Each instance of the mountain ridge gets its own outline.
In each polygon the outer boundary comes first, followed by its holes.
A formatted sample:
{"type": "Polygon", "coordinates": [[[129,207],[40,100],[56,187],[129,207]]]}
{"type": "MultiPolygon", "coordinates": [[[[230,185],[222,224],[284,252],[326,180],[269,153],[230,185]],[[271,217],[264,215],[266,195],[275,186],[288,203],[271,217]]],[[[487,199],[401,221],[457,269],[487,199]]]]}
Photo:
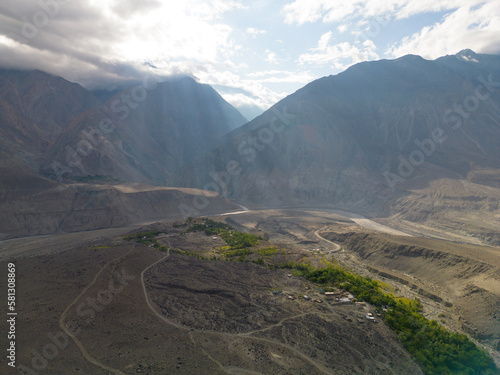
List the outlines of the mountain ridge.
{"type": "Polygon", "coordinates": [[[500,146],[494,140],[500,138],[500,108],[500,60],[499,56],[475,55],[478,61],[487,60],[486,66],[459,57],[471,52],[466,51],[456,56],[433,60],[410,55],[397,59],[360,63],[335,76],[324,77],[310,83],[278,103],[265,113],[224,137],[225,142],[197,161],[184,169],[178,186],[210,187],[216,182],[219,191],[246,204],[266,204],[275,207],[325,204],[389,217],[405,211],[405,200],[411,197],[413,208],[418,207],[416,212],[407,212],[408,217],[431,217],[426,213],[435,204],[471,212],[478,207],[453,195],[464,196],[460,187],[464,182],[485,208],[490,225],[494,225],[498,209],[486,203],[498,195],[492,190],[482,194],[481,185],[499,189],[498,181],[500,146]],[[439,197],[432,182],[446,180],[450,186],[450,195],[438,204],[439,197]],[[289,115],[286,125],[281,119],[289,115]]]}

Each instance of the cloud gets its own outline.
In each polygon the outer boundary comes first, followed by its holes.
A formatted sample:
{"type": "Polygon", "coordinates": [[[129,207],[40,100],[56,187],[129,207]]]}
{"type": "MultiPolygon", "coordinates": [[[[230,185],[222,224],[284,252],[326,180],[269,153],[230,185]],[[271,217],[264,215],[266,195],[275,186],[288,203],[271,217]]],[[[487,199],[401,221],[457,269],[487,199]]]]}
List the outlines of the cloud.
{"type": "Polygon", "coordinates": [[[239,3],[231,0],[188,0],[181,2],[165,2],[157,0],[83,0],[79,1],[57,0],[46,0],[27,2],[12,0],[3,0],[0,6],[0,60],[0,67],[20,67],[28,69],[41,69],[92,88],[99,85],[137,80],[148,68],[145,62],[157,67],[162,74],[168,74],[179,69],[178,61],[185,61],[187,66],[200,65],[225,61],[238,52],[241,47],[232,40],[232,28],[220,20],[225,12],[246,8],[239,3]]]}
{"type": "Polygon", "coordinates": [[[265,60],[271,64],[277,64],[277,55],[273,52],[267,49],[266,49],[265,53],[266,51],[267,56],[265,60]]]}
{"type": "Polygon", "coordinates": [[[462,7],[444,17],[442,21],[433,25],[425,27],[419,32],[404,38],[386,50],[386,56],[397,57],[411,53],[420,55],[429,59],[434,59],[445,54],[454,54],[463,49],[471,48],[479,53],[500,54],[500,2],[488,2],[482,5],[474,7],[462,7]]]}
{"type": "MultiPolygon", "coordinates": [[[[337,22],[342,21],[347,17],[356,18],[390,17],[397,19],[402,19],[419,14],[433,12],[438,12],[456,9],[465,6],[472,6],[480,4],[485,0],[372,0],[354,0],[350,1],[336,0],[296,0],[285,5],[282,11],[285,17],[285,22],[289,24],[296,24],[301,25],[305,23],[312,23],[320,20],[325,23],[337,22]]],[[[487,0],[493,2],[497,0],[487,0]]]]}
{"type": "Polygon", "coordinates": [[[315,75],[308,71],[302,71],[297,72],[286,70],[269,70],[267,71],[261,71],[247,74],[246,76],[252,79],[253,81],[261,83],[295,83],[306,84],[319,77],[315,75]]]}
{"type": "Polygon", "coordinates": [[[247,28],[246,32],[251,35],[255,38],[259,35],[262,35],[267,33],[267,30],[260,29],[254,28],[247,28]]]}
{"type": "MultiPolygon", "coordinates": [[[[264,78],[256,76],[240,74],[232,70],[224,70],[223,66],[210,64],[189,66],[189,70],[193,71],[195,76],[202,82],[211,85],[216,88],[225,99],[234,106],[238,108],[242,105],[253,105],[265,110],[286,96],[287,92],[275,92],[264,85],[269,82],[264,78]]],[[[289,81],[285,80],[280,82],[294,82],[293,77],[289,77],[289,81]]]]}
{"type": "Polygon", "coordinates": [[[330,40],[332,36],[332,32],[327,32],[321,36],[318,42],[318,46],[310,50],[311,52],[300,55],[298,62],[302,65],[308,64],[319,65],[330,65],[337,69],[344,69],[356,63],[364,61],[378,59],[379,57],[376,51],[377,48],[372,40],[367,40],[361,43],[352,44],[348,42],[343,42],[331,45],[330,40]]]}
{"type": "Polygon", "coordinates": [[[343,33],[348,30],[348,26],[344,24],[340,25],[337,28],[337,30],[340,32],[338,33],[343,33]]]}

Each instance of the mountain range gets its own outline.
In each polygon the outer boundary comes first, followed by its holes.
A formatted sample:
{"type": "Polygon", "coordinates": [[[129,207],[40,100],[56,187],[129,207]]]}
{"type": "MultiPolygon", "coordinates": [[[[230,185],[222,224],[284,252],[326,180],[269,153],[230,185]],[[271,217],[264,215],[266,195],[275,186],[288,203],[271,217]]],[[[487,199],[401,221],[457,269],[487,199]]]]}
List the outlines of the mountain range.
{"type": "Polygon", "coordinates": [[[404,226],[404,230],[413,230],[416,222],[428,229],[438,227],[499,243],[500,154],[500,56],[477,54],[470,50],[431,61],[411,54],[397,59],[360,63],[339,74],[314,81],[278,103],[262,115],[225,136],[220,145],[195,163],[185,168],[181,184],[210,187],[217,180],[220,191],[249,205],[337,207],[390,220],[393,226],[404,226]],[[228,162],[235,173],[228,173],[228,162]]]}
{"type": "MultiPolygon", "coordinates": [[[[181,215],[180,204],[189,205],[201,194],[200,190],[159,188],[153,185],[172,185],[173,177],[184,164],[203,154],[224,134],[246,122],[245,118],[208,85],[202,85],[187,77],[176,78],[165,82],[154,81],[120,91],[103,101],[79,85],[40,71],[2,70],[0,74],[0,209],[2,216],[0,223],[0,237],[29,235],[120,226],[181,215]],[[132,184],[145,182],[149,185],[132,184]]],[[[213,213],[229,211],[240,208],[222,197],[214,197],[216,203],[202,212],[213,213]]]]}
{"type": "Polygon", "coordinates": [[[438,225],[468,231],[482,240],[497,243],[500,239],[495,230],[498,226],[500,185],[500,57],[465,51],[430,61],[411,54],[397,59],[359,63],[337,75],[322,78],[310,83],[249,122],[211,87],[184,77],[104,94],[95,95],[78,85],[39,71],[0,70],[0,161],[3,173],[0,182],[5,196],[16,199],[22,190],[55,188],[65,184],[104,184],[141,183],[213,190],[240,203],[256,206],[304,206],[339,207],[392,220],[402,225],[438,225]]]}
{"type": "Polygon", "coordinates": [[[221,172],[227,160],[240,161],[244,172],[228,184],[229,195],[253,201],[265,194],[272,201],[285,204],[291,200],[310,200],[365,205],[380,205],[378,197],[404,190],[420,179],[433,179],[433,173],[443,177],[479,180],[489,186],[500,187],[499,182],[489,170],[500,168],[500,145],[496,141],[499,137],[500,57],[475,54],[471,51],[464,51],[454,56],[448,56],[432,61],[410,55],[392,61],[385,60],[358,64],[338,75],[323,78],[313,82],[283,100],[262,115],[226,136],[226,141],[194,165],[189,177],[199,186],[209,182],[211,177],[202,171],[221,172]]]}

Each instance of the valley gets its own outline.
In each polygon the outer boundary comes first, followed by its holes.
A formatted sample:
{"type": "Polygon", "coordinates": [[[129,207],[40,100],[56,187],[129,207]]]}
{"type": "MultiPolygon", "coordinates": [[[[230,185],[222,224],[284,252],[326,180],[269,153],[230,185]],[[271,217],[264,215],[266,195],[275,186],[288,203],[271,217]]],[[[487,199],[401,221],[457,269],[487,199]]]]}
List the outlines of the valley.
{"type": "MultiPolygon", "coordinates": [[[[39,70],[0,69],[0,268],[15,263],[17,275],[16,323],[17,373],[38,374],[393,374],[496,374],[500,365],[500,127],[500,57],[466,50],[431,60],[414,55],[355,64],[342,72],[314,80],[249,121],[213,88],[192,75],[176,74],[164,78],[153,75],[96,91],[39,70]]],[[[0,298],[6,302],[6,278],[0,279],[0,298]]],[[[8,368],[2,356],[0,372],[8,368]]]]}
{"type": "Polygon", "coordinates": [[[0,243],[1,267],[7,260],[15,262],[22,281],[19,286],[21,316],[19,322],[19,363],[30,367],[33,349],[41,353],[50,340],[47,335],[68,330],[67,323],[79,328],[56,357],[49,360],[40,373],[62,374],[69,370],[85,374],[174,373],[196,373],[261,374],[273,373],[342,374],[362,373],[385,374],[421,373],[418,366],[414,365],[392,331],[379,319],[374,325],[364,317],[369,310],[376,316],[376,309],[370,305],[340,304],[328,300],[313,283],[286,270],[273,270],[253,262],[262,257],[265,264],[278,264],[284,261],[303,262],[320,267],[324,261],[335,262],[359,274],[379,280],[397,296],[420,299],[425,317],[437,320],[452,331],[465,332],[477,343],[484,346],[498,363],[499,322],[496,314],[500,301],[498,286],[500,249],[408,236],[395,235],[362,227],[339,211],[292,209],[239,211],[234,214],[213,217],[216,222],[227,223],[236,229],[264,238],[275,251],[249,253],[244,259],[224,258],[224,241],[219,237],[197,232],[187,232],[182,220],[153,223],[145,227],[121,228],[10,240],[0,243]],[[153,231],[163,251],[142,243],[133,244],[123,239],[124,234],[153,231]],[[37,327],[36,339],[30,333],[28,327],[37,327]],[[118,292],[106,293],[112,283],[118,292]],[[116,286],[121,280],[125,283],[123,289],[116,286]]]}

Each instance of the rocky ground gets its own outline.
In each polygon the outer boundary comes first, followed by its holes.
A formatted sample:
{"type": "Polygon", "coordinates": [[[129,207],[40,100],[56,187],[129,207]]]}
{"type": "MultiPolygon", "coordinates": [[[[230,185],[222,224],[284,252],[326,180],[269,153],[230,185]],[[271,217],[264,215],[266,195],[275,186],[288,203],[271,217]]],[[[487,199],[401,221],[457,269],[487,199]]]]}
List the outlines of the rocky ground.
{"type": "MultiPolygon", "coordinates": [[[[344,305],[326,299],[313,284],[284,270],[272,270],[256,264],[223,260],[219,255],[224,242],[200,232],[183,234],[186,228],[177,223],[159,222],[140,229],[164,231],[157,239],[169,251],[160,251],[147,246],[123,241],[122,236],[133,228],[116,229],[3,241],[0,267],[5,268],[8,261],[14,261],[17,267],[19,307],[17,349],[18,363],[36,370],[41,374],[163,374],[167,373],[192,374],[419,374],[419,370],[388,327],[379,318],[374,325],[363,316],[368,312],[376,313],[370,306],[344,305]],[[45,348],[53,342],[49,334],[68,339],[53,357],[45,348]],[[78,333],[69,338],[68,322],[78,327],[78,333]],[[34,350],[42,356],[32,363],[34,350]]],[[[377,233],[361,227],[347,217],[323,211],[290,209],[253,211],[214,218],[228,223],[237,229],[260,235],[280,251],[265,262],[306,260],[319,267],[325,260],[335,261],[359,273],[380,279],[397,295],[421,298],[426,316],[437,319],[449,328],[467,333],[489,349],[492,356],[498,340],[498,271],[499,248],[456,244],[444,241],[377,233]]],[[[1,279],[0,290],[5,293],[4,279],[1,279]]],[[[3,357],[0,366],[6,369],[3,357]]]]}
{"type": "MultiPolygon", "coordinates": [[[[354,374],[382,374],[421,373],[384,322],[371,323],[363,317],[370,307],[337,304],[322,298],[314,286],[305,280],[283,271],[272,271],[260,265],[238,262],[205,260],[171,251],[163,252],[141,244],[130,244],[115,236],[100,245],[83,246],[63,251],[34,255],[24,247],[20,257],[11,254],[9,261],[15,261],[18,278],[18,312],[17,363],[41,374],[133,374],[137,373],[154,374],[176,373],[183,374],[354,374]],[[56,355],[50,351],[53,337],[60,339],[56,355]],[[311,299],[300,297],[307,293],[311,299]],[[277,289],[283,293],[273,295],[277,289]]],[[[184,251],[196,253],[219,246],[211,237],[200,233],[184,235],[170,225],[159,224],[167,233],[159,238],[160,242],[184,251]]],[[[47,241],[54,239],[40,237],[38,246],[47,241]]],[[[292,249],[289,254],[294,258],[298,250],[292,249]]],[[[7,367],[2,358],[2,371],[7,367]]],[[[5,259],[0,266],[7,267],[5,259]]]]}

